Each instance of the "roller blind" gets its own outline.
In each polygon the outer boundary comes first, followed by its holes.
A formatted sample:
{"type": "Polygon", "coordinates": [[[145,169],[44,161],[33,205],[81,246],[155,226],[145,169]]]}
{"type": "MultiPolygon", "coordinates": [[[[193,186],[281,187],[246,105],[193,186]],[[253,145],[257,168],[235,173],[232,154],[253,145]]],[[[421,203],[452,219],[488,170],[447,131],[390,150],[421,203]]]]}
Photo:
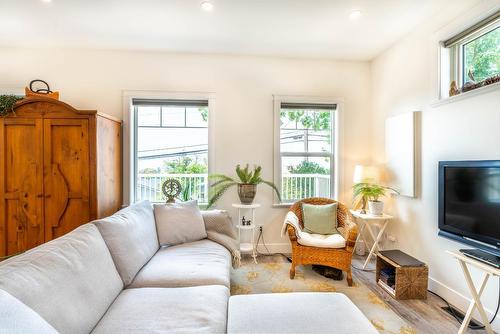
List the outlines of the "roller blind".
{"type": "Polygon", "coordinates": [[[497,11],[496,13],[486,18],[475,24],[469,28],[458,34],[447,40],[443,42],[445,47],[449,47],[458,42],[469,35],[495,21],[500,20],[500,11],[497,11]]]}
{"type": "Polygon", "coordinates": [[[338,107],[337,106],[336,104],[332,104],[312,103],[292,103],[284,102],[282,103],[281,104],[281,109],[319,109],[330,110],[334,110],[338,107]]]}
{"type": "Polygon", "coordinates": [[[168,106],[191,107],[208,107],[208,100],[186,100],[164,99],[144,99],[134,98],[131,103],[135,106],[168,106]]]}

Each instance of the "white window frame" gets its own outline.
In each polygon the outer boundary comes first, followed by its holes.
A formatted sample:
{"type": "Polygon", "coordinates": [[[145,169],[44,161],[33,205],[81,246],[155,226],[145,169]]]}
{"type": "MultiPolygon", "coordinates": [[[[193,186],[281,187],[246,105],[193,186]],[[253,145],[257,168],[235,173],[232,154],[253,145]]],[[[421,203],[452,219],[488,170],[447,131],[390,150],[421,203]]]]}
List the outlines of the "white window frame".
{"type": "MultiPolygon", "coordinates": [[[[449,98],[449,91],[452,81],[456,82],[458,89],[464,85],[464,66],[463,62],[464,58],[463,49],[464,45],[500,27],[500,12],[489,15],[466,29],[462,29],[459,33],[455,33],[442,41],[440,44],[440,81],[439,85],[440,89],[439,95],[439,99],[445,99],[449,98]]],[[[489,86],[484,86],[478,89],[483,89],[489,86]]],[[[465,93],[474,91],[472,90],[465,93]]]]}
{"type": "Polygon", "coordinates": [[[465,84],[464,75],[464,46],[470,42],[500,27],[500,18],[497,19],[489,23],[484,25],[470,33],[465,36],[450,46],[450,69],[451,81],[455,80],[460,88],[465,84]]]}
{"type": "Polygon", "coordinates": [[[135,144],[136,140],[135,135],[135,116],[133,103],[133,99],[186,100],[207,100],[209,109],[208,128],[208,172],[209,174],[216,170],[215,163],[215,141],[214,137],[215,129],[215,93],[181,92],[145,91],[122,91],[123,103],[123,201],[124,207],[136,201],[135,196],[135,161],[135,144]]]}
{"type": "MultiPolygon", "coordinates": [[[[331,132],[333,142],[332,149],[329,156],[330,158],[330,196],[335,199],[339,199],[339,192],[342,169],[340,167],[341,155],[342,121],[343,99],[339,98],[300,96],[273,95],[273,110],[274,148],[273,152],[274,158],[273,178],[274,182],[280,191],[282,190],[282,181],[281,160],[283,156],[281,152],[280,133],[281,124],[280,113],[282,103],[326,104],[336,104],[336,109],[332,116],[332,122],[333,126],[331,132]]],[[[286,153],[286,156],[304,156],[313,157],[317,156],[324,157],[325,153],[301,153],[286,153]]],[[[280,202],[275,194],[273,207],[288,207],[294,203],[280,202]]]]}

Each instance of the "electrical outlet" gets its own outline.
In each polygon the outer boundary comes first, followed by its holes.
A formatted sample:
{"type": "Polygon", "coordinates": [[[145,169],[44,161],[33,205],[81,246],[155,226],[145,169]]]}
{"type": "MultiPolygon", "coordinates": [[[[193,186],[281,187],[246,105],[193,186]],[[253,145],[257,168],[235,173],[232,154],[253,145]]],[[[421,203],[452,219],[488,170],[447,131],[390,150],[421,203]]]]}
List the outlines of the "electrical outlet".
{"type": "Polygon", "coordinates": [[[262,232],[263,232],[263,226],[259,226],[259,231],[262,232]]]}

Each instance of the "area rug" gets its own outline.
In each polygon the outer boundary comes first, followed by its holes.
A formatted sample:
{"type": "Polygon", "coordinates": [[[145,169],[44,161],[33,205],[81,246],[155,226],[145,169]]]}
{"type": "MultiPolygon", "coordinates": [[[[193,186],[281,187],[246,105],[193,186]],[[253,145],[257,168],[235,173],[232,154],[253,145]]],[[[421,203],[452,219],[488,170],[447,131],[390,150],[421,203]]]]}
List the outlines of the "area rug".
{"type": "Polygon", "coordinates": [[[380,332],[386,334],[413,334],[417,332],[402,319],[381,299],[366,286],[354,278],[354,283],[353,287],[348,287],[345,278],[341,281],[336,281],[324,277],[313,271],[311,266],[303,266],[297,267],[294,281],[289,278],[290,263],[269,262],[256,264],[244,264],[240,268],[232,270],[231,281],[231,295],[269,293],[304,292],[337,292],[345,294],[365,315],[380,332]]]}

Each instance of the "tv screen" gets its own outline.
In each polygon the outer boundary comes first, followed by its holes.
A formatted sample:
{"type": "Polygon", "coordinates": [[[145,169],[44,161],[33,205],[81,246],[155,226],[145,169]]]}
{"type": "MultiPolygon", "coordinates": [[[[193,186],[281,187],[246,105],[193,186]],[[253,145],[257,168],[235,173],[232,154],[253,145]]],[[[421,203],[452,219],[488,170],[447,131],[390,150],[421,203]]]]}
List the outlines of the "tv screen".
{"type": "Polygon", "coordinates": [[[439,212],[439,229],[452,234],[459,238],[472,239],[496,248],[500,245],[500,161],[451,161],[439,163],[439,195],[440,199],[439,212]]]}

